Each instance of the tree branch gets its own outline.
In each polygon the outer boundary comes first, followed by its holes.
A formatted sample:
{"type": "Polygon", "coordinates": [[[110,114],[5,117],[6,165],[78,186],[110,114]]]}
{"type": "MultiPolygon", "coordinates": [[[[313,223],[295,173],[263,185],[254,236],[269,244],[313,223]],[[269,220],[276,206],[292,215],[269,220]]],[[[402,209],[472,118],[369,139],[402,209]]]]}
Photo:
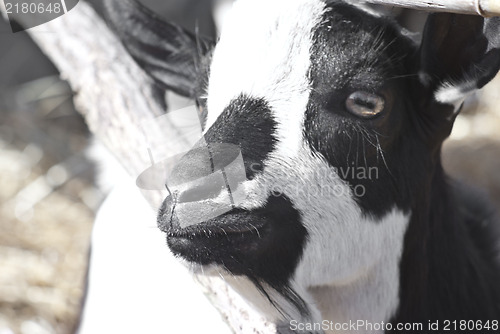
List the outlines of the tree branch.
{"type": "Polygon", "coordinates": [[[380,5],[393,6],[426,11],[433,11],[452,12],[466,14],[472,14],[486,16],[500,16],[500,0],[429,0],[425,1],[417,0],[365,0],[366,2],[380,5]]]}

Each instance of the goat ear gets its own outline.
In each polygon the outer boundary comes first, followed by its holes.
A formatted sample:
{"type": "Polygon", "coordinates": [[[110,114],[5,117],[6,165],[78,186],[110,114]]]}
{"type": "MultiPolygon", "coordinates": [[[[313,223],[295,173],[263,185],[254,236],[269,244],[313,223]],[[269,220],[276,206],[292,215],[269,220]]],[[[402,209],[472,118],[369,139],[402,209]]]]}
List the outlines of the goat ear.
{"type": "Polygon", "coordinates": [[[422,83],[432,91],[437,102],[459,106],[465,97],[471,92],[484,86],[496,75],[500,68],[500,18],[493,18],[485,19],[479,16],[475,16],[439,13],[441,14],[430,14],[425,27],[420,53],[420,76],[422,83]]]}
{"type": "Polygon", "coordinates": [[[211,49],[212,43],[207,40],[199,38],[185,29],[163,20],[154,13],[134,0],[105,0],[104,4],[106,17],[119,35],[124,45],[135,60],[160,86],[187,97],[195,97],[198,73],[197,66],[202,57],[211,49]]]}

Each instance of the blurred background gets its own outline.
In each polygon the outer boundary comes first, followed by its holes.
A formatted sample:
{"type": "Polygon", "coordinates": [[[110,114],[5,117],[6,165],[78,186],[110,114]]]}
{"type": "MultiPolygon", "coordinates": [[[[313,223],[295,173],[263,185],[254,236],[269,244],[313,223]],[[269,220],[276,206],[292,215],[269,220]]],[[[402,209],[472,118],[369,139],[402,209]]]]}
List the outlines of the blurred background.
{"type": "MultiPolygon", "coordinates": [[[[0,19],[0,334],[71,334],[78,320],[85,283],[90,237],[94,215],[109,189],[109,183],[97,182],[100,165],[94,158],[97,149],[82,118],[74,109],[71,88],[59,78],[57,70],[32,41],[26,32],[13,34],[7,21],[0,19]]],[[[447,141],[444,156],[446,168],[453,175],[485,188],[500,208],[500,82],[500,76],[479,94],[468,100],[464,111],[457,122],[451,139],[447,141]]],[[[216,26],[212,15],[216,0],[144,0],[143,2],[167,18],[193,30],[197,25],[203,35],[216,36],[216,26]]],[[[407,11],[390,11],[414,30],[419,30],[425,17],[407,11]]],[[[101,1],[91,1],[99,12],[101,1]]]]}
{"type": "Polygon", "coordinates": [[[70,333],[78,313],[84,280],[90,235],[94,213],[104,196],[94,184],[95,166],[84,154],[89,142],[89,133],[81,117],[74,111],[71,90],[67,84],[59,79],[57,70],[43,55],[25,32],[13,34],[7,22],[0,18],[0,288],[0,334],[23,333],[70,333]]]}

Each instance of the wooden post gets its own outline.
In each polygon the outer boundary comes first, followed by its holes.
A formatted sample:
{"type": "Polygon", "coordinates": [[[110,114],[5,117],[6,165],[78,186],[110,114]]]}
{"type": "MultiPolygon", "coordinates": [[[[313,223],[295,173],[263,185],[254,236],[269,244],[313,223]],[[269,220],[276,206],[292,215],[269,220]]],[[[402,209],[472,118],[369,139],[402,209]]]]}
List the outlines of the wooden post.
{"type": "Polygon", "coordinates": [[[429,0],[425,1],[417,0],[364,0],[369,3],[381,5],[402,7],[412,9],[427,11],[436,11],[449,12],[487,16],[500,16],[500,0],[429,0]]]}

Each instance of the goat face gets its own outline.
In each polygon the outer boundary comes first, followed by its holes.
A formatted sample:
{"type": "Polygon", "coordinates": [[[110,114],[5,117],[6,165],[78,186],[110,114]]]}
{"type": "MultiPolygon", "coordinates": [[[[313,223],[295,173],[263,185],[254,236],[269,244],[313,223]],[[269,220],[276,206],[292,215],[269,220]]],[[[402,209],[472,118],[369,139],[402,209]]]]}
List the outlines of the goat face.
{"type": "MultiPolygon", "coordinates": [[[[399,265],[405,232],[415,207],[421,204],[439,162],[440,145],[450,132],[457,109],[466,94],[489,81],[498,69],[498,59],[483,55],[499,46],[484,37],[483,19],[442,14],[430,17],[420,50],[392,21],[340,1],[300,0],[241,0],[236,3],[214,51],[185,32],[150,16],[164,31],[154,31],[137,43],[138,36],[125,33],[124,39],[134,57],[160,84],[197,99],[204,118],[204,139],[183,157],[168,182],[172,195],[165,200],[158,217],[159,226],[167,235],[168,244],[173,253],[193,264],[216,267],[232,274],[246,276],[272,299],[286,317],[318,317],[306,288],[334,285],[336,292],[330,295],[329,311],[348,318],[387,322],[398,308],[399,265]],[[136,45],[148,46],[156,52],[145,54],[136,45]],[[182,78],[183,86],[175,84],[175,76],[182,78]],[[480,63],[485,71],[471,72],[480,63]],[[207,69],[194,68],[203,63],[209,64],[207,69]],[[239,158],[242,162],[240,167],[231,164],[239,158]],[[171,38],[160,40],[162,33],[171,38]],[[465,51],[478,50],[473,56],[465,51]],[[474,42],[479,35],[483,42],[474,42]]],[[[140,25],[147,13],[124,1],[121,11],[130,13],[140,25]]]]}

